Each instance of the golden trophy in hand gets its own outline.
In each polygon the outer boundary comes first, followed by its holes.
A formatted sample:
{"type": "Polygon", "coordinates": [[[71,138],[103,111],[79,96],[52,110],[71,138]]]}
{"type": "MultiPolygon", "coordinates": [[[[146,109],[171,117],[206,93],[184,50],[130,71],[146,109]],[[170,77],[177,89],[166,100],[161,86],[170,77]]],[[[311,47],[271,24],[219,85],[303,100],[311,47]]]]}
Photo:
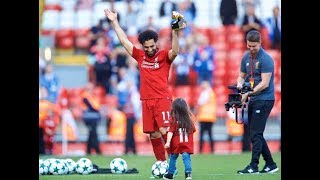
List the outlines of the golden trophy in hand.
{"type": "Polygon", "coordinates": [[[182,29],[186,27],[187,23],[184,18],[183,15],[176,11],[173,11],[172,14],[172,21],[171,26],[173,30],[178,30],[182,29]]]}

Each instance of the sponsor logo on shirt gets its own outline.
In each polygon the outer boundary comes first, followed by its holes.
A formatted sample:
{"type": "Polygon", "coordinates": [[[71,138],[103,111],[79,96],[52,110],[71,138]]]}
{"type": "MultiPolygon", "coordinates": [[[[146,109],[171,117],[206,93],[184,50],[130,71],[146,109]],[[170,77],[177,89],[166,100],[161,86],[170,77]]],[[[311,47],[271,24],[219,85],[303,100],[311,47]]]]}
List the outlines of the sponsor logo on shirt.
{"type": "Polygon", "coordinates": [[[160,65],[159,64],[158,62],[152,62],[142,61],[141,67],[143,68],[158,69],[160,65]]]}

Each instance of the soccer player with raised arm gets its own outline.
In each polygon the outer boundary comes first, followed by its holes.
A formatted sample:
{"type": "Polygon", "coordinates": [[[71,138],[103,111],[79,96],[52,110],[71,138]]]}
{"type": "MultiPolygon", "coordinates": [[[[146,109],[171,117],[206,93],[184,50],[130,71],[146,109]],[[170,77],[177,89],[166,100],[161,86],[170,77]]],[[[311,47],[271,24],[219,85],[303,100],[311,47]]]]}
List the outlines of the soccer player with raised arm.
{"type": "Polygon", "coordinates": [[[143,130],[144,133],[150,134],[150,139],[156,159],[164,162],[166,159],[164,144],[162,140],[166,141],[167,130],[170,124],[170,114],[172,99],[172,95],[169,89],[168,80],[170,67],[173,61],[179,52],[178,31],[186,27],[186,22],[181,24],[180,28],[172,29],[172,46],[170,50],[165,49],[160,51],[157,46],[158,33],[152,30],[146,30],[140,33],[138,37],[138,40],[141,44],[143,48],[142,50],[136,47],[128,40],[127,36],[119,24],[117,17],[117,12],[113,12],[107,9],[106,8],[105,14],[110,21],[120,42],[131,56],[137,61],[140,74],[140,98],[142,102],[142,108],[143,130]]]}

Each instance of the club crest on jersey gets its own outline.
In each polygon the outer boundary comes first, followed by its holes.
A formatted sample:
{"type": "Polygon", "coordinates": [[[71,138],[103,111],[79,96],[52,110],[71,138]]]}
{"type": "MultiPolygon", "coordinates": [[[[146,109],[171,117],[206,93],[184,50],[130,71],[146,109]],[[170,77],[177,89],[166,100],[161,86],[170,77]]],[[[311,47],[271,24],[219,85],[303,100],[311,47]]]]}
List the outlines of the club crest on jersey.
{"type": "Polygon", "coordinates": [[[259,66],[259,62],[256,62],[255,64],[255,68],[258,69],[259,66]]]}
{"type": "Polygon", "coordinates": [[[154,65],[155,69],[159,68],[159,63],[157,61],[154,65]]]}

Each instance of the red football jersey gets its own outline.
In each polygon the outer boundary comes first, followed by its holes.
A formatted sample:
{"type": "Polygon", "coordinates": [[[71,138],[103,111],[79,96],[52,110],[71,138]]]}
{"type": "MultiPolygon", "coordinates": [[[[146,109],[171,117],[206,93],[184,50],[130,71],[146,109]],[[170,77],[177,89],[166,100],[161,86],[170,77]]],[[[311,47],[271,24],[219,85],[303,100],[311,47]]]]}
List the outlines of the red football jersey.
{"type": "Polygon", "coordinates": [[[168,85],[168,81],[170,66],[172,62],[169,59],[168,54],[169,50],[160,50],[152,57],[148,57],[143,50],[133,47],[133,51],[132,56],[138,63],[138,67],[140,72],[140,98],[141,100],[145,99],[164,98],[168,99],[172,99],[172,95],[169,89],[168,85]]]}
{"type": "Polygon", "coordinates": [[[193,131],[189,133],[188,132],[187,133],[185,128],[178,128],[178,123],[176,120],[175,123],[170,124],[169,132],[172,132],[173,134],[173,135],[170,146],[171,150],[173,154],[180,154],[184,152],[186,152],[192,154],[194,153],[194,147],[193,134],[196,130],[195,131],[195,127],[193,124],[193,131]]]}

